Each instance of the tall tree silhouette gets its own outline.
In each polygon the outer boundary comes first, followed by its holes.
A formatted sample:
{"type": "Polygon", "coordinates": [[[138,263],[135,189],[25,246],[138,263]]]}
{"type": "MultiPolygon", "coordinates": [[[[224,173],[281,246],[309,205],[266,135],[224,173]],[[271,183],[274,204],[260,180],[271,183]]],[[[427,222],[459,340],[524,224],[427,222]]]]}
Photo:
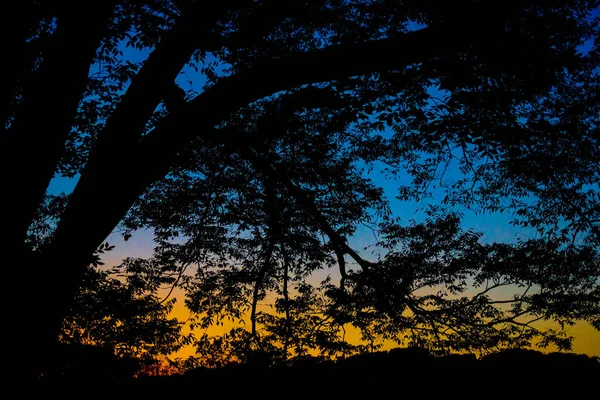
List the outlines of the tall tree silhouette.
{"type": "MultiPolygon", "coordinates": [[[[121,221],[129,228],[153,227],[164,244],[162,256],[176,256],[179,262],[209,262],[227,247],[246,259],[243,273],[231,278],[258,299],[281,281],[279,261],[288,256],[294,277],[335,259],[344,281],[359,282],[347,269],[347,256],[366,274],[377,270],[380,264],[365,260],[345,239],[374,213],[390,219],[381,191],[358,169],[378,161],[388,165],[390,173],[408,173],[413,183],[399,192],[404,199],[422,196],[454,159],[464,176],[446,188],[445,204],[514,212],[518,222],[539,229],[545,240],[556,240],[576,255],[582,252],[594,259],[599,236],[598,175],[598,24],[588,13],[599,5],[596,1],[526,1],[513,4],[464,0],[458,2],[416,1],[223,1],[209,7],[200,2],[155,0],[143,3],[117,0],[99,2],[92,7],[61,2],[31,1],[9,2],[5,12],[10,23],[2,26],[9,72],[3,82],[0,160],[11,194],[6,196],[3,253],[8,256],[5,280],[18,292],[25,273],[28,278],[27,300],[10,305],[9,319],[23,322],[23,327],[10,333],[8,340],[34,360],[56,339],[95,251],[121,221]],[[45,245],[35,246],[27,239],[51,178],[57,174],[80,177],[45,245]],[[173,82],[186,63],[197,67],[207,80],[200,93],[185,93],[173,82]],[[143,64],[121,60],[123,48],[151,51],[143,64]],[[178,233],[192,238],[174,254],[167,241],[178,233]],[[576,51],[585,40],[591,40],[589,52],[576,51]],[[380,134],[387,125],[393,134],[380,134]]],[[[414,278],[406,275],[394,290],[410,290],[414,278]]],[[[588,318],[590,309],[574,309],[569,316],[588,318]]],[[[585,286],[586,294],[598,295],[597,285],[585,286]]],[[[598,272],[590,266],[588,278],[598,272]]]]}
{"type": "MultiPolygon", "coordinates": [[[[123,379],[130,379],[137,371],[157,365],[188,342],[192,337],[182,331],[183,324],[170,314],[177,300],[172,296],[174,287],[180,279],[180,269],[161,265],[159,269],[152,263],[145,260],[125,258],[120,265],[107,268],[101,258],[116,247],[104,242],[94,253],[69,312],[63,320],[56,356],[46,362],[41,373],[44,377],[52,379],[115,379],[121,374],[123,379]],[[94,354],[106,359],[95,359],[94,354]]],[[[62,194],[49,196],[39,209],[29,231],[29,244],[35,248],[43,247],[51,238],[53,228],[60,217],[69,198],[62,194]]]]}

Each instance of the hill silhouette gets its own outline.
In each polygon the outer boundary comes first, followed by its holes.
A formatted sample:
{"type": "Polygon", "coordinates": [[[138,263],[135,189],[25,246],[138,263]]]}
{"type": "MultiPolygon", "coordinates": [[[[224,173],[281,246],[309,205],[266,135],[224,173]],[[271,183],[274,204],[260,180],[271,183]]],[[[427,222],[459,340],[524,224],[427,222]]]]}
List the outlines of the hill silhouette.
{"type": "Polygon", "coordinates": [[[535,350],[517,349],[505,350],[478,358],[473,354],[453,354],[445,356],[433,356],[426,349],[417,348],[396,348],[390,350],[361,354],[334,361],[322,359],[318,357],[305,357],[296,361],[289,366],[268,366],[259,363],[233,364],[220,369],[198,368],[179,374],[164,376],[142,377],[135,380],[136,384],[192,385],[231,379],[246,376],[253,376],[255,372],[270,373],[266,375],[284,376],[315,372],[328,377],[330,373],[355,371],[361,376],[375,377],[395,372],[414,374],[435,371],[444,372],[466,370],[492,371],[507,370],[524,371],[528,370],[542,373],[546,371],[572,370],[595,374],[600,372],[600,359],[582,354],[568,353],[543,353],[535,350]]]}

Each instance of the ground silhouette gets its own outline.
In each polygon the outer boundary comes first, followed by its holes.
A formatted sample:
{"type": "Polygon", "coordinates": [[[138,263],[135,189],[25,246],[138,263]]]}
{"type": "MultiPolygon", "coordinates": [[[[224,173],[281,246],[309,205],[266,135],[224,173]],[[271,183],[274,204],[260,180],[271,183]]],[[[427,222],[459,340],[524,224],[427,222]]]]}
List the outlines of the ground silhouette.
{"type": "Polygon", "coordinates": [[[540,372],[555,370],[574,369],[587,373],[600,373],[600,358],[582,354],[558,352],[546,353],[524,349],[513,349],[501,351],[478,358],[473,354],[454,354],[443,356],[433,356],[427,350],[419,348],[396,348],[391,350],[360,354],[335,361],[325,360],[318,357],[306,357],[287,367],[244,364],[233,364],[219,369],[199,368],[168,376],[141,377],[135,380],[135,384],[196,384],[222,378],[240,377],[258,371],[270,371],[277,375],[283,373],[301,374],[305,372],[317,372],[330,373],[356,370],[361,375],[367,371],[378,373],[388,373],[393,371],[414,373],[416,371],[424,372],[439,370],[454,371],[462,369],[477,370],[515,370],[524,371],[528,370],[540,372]]]}

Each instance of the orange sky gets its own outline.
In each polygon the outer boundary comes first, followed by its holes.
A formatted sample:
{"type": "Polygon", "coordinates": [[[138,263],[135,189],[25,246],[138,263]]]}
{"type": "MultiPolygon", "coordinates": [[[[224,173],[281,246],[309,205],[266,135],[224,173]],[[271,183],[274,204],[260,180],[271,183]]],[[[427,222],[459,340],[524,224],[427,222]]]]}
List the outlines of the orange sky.
{"type": "MultiPolygon", "coordinates": [[[[107,253],[103,259],[108,267],[120,264],[122,259],[127,256],[138,257],[151,257],[154,245],[151,232],[142,232],[135,233],[134,238],[127,242],[123,242],[118,234],[111,235],[108,240],[112,244],[117,244],[115,251],[107,253]]],[[[589,324],[582,322],[572,327],[568,327],[568,332],[575,337],[573,352],[583,354],[600,357],[600,332],[592,328],[589,324]]],[[[172,315],[182,321],[187,320],[189,312],[185,307],[183,303],[183,296],[179,293],[179,297],[172,315]]],[[[207,332],[210,334],[219,335],[228,331],[233,325],[226,325],[210,328],[207,332]]],[[[177,353],[177,356],[186,357],[194,354],[194,349],[189,347],[177,353]]],[[[330,271],[328,270],[323,270],[314,275],[317,281],[322,280],[330,271]]],[[[511,291],[499,292],[504,296],[511,296],[511,291]]],[[[334,280],[337,279],[335,271],[332,275],[334,280]]],[[[204,332],[197,332],[197,336],[201,335],[204,332]]],[[[554,351],[554,349],[547,349],[544,351],[554,351]]]]}
{"type": "MultiPolygon", "coordinates": [[[[600,332],[596,330],[586,322],[582,322],[568,328],[568,333],[575,337],[572,353],[583,354],[600,357],[600,332]]],[[[210,335],[221,335],[229,331],[234,325],[225,321],[224,325],[211,327],[207,330],[196,331],[197,337],[206,332],[210,335]]],[[[189,310],[186,309],[182,301],[178,301],[171,315],[182,321],[186,320],[189,316],[189,310]]],[[[184,358],[193,355],[195,350],[191,345],[186,347],[172,356],[184,358]]],[[[349,329],[347,338],[352,343],[358,342],[359,338],[357,333],[349,329]]],[[[551,352],[557,350],[549,347],[548,349],[536,349],[543,352],[551,352]]],[[[385,347],[396,347],[392,344],[385,347]]]]}

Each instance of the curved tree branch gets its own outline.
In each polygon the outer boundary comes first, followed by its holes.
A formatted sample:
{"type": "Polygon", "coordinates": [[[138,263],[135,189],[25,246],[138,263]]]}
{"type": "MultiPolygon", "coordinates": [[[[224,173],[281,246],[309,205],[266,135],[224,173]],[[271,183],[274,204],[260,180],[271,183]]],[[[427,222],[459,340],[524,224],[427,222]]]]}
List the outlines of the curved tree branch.
{"type": "MultiPolygon", "coordinates": [[[[272,93],[304,84],[342,78],[360,74],[399,68],[429,59],[440,53],[444,54],[469,46],[469,40],[458,40],[443,29],[426,28],[399,37],[354,44],[338,45],[260,63],[250,69],[222,80],[180,109],[171,111],[168,117],[143,139],[120,165],[120,171],[115,175],[114,168],[89,170],[81,179],[76,190],[82,195],[73,197],[59,225],[54,238],[56,248],[66,248],[83,236],[88,239],[80,245],[82,253],[89,254],[111,231],[139,196],[153,183],[167,174],[178,156],[194,138],[214,135],[214,126],[240,107],[272,93]],[[111,196],[116,192],[120,193],[118,197],[111,196]]],[[[107,165],[113,163],[112,159],[98,164],[107,165]]]]}
{"type": "Polygon", "coordinates": [[[58,17],[56,30],[49,39],[39,70],[31,73],[30,81],[23,85],[22,101],[15,109],[12,124],[0,137],[0,170],[6,171],[4,186],[16,193],[5,197],[3,207],[10,213],[4,227],[12,232],[8,246],[12,251],[23,243],[28,229],[41,202],[58,163],[63,154],[66,140],[86,85],[89,69],[114,9],[115,1],[105,1],[94,7],[79,5],[64,8],[58,17]]]}

